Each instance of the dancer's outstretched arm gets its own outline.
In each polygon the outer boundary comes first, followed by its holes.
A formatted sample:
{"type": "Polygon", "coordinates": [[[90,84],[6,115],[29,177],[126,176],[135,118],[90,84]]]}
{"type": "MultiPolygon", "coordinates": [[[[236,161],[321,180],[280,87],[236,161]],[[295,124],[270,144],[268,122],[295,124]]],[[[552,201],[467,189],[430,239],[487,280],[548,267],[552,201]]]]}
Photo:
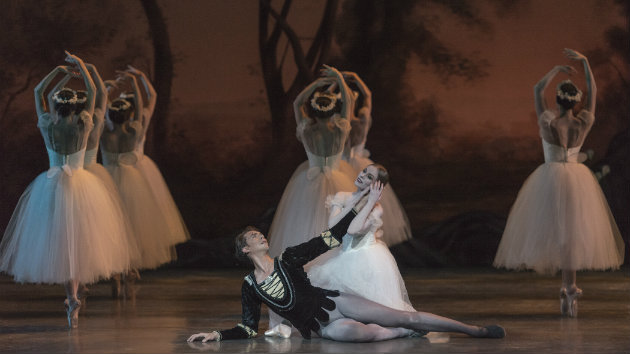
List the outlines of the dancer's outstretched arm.
{"type": "Polygon", "coordinates": [[[567,57],[574,60],[580,61],[583,63],[585,74],[585,78],[587,86],[587,96],[584,108],[588,111],[594,114],[596,105],[596,100],[597,90],[594,77],[587,58],[582,54],[576,51],[571,49],[565,48],[564,52],[567,57]]]}
{"type": "Polygon", "coordinates": [[[157,100],[157,94],[153,86],[148,78],[145,73],[134,67],[130,65],[128,65],[127,71],[139,77],[142,83],[144,88],[144,92],[147,100],[144,102],[145,106],[143,107],[147,110],[146,114],[151,117],[154,111],[157,100]]]}
{"type": "Polygon", "coordinates": [[[91,117],[94,112],[95,103],[96,87],[92,78],[88,71],[86,66],[82,59],[66,51],[66,61],[76,66],[82,77],[83,77],[87,92],[86,96],[87,98],[84,110],[91,117]]]}
{"type": "Polygon", "coordinates": [[[44,93],[52,81],[61,73],[69,74],[68,70],[66,66],[57,66],[38,83],[34,90],[34,94],[36,111],[38,116],[42,115],[44,113],[49,112],[52,107],[49,107],[48,104],[49,100],[47,101],[44,96],[44,93]]]}
{"type": "Polygon", "coordinates": [[[103,112],[105,112],[107,106],[108,94],[107,96],[108,91],[105,84],[95,66],[95,65],[86,62],[86,66],[94,82],[96,88],[95,107],[99,109],[103,112]]]}
{"type": "Polygon", "coordinates": [[[553,78],[560,72],[564,72],[570,75],[577,71],[572,67],[567,65],[557,65],[542,78],[534,87],[535,108],[538,117],[548,108],[546,101],[544,97],[544,92],[553,78]]]}

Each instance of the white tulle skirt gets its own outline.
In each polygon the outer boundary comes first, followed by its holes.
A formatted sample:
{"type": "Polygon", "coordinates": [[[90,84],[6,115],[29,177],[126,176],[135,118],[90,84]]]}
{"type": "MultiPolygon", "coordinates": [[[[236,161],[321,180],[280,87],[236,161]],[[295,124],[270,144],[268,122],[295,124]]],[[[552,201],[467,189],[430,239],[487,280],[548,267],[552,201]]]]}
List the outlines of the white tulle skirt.
{"type": "Polygon", "coordinates": [[[325,206],[325,202],[328,195],[333,195],[340,191],[352,191],[356,188],[352,179],[338,169],[331,169],[309,176],[309,162],[305,161],[297,167],[286,186],[277,208],[268,234],[270,245],[270,255],[274,257],[279,256],[286,247],[293,246],[307,241],[328,229],[328,211],[325,206]]]}
{"type": "Polygon", "coordinates": [[[134,234],[132,225],[123,202],[120,196],[118,188],[112,177],[105,167],[102,164],[93,162],[84,166],[85,169],[98,177],[103,182],[105,186],[112,194],[116,200],[116,204],[120,205],[129,228],[128,237],[126,238],[128,251],[130,256],[131,264],[131,268],[139,268],[141,265],[141,253],[138,245],[136,236],[134,234]]]}
{"type": "MultiPolygon", "coordinates": [[[[409,219],[392,186],[389,183],[383,190],[381,198],[379,202],[383,207],[382,224],[383,235],[381,239],[390,247],[408,240],[412,238],[412,234],[409,219]]],[[[354,176],[353,180],[357,178],[358,173],[366,167],[374,162],[368,158],[356,155],[348,160],[348,165],[353,168],[350,170],[344,170],[350,176],[354,176]]]]}
{"type": "Polygon", "coordinates": [[[146,179],[154,195],[168,225],[169,233],[169,241],[172,246],[186,241],[190,238],[188,230],[177,206],[163,177],[157,166],[152,159],[145,155],[140,155],[137,166],[146,179]]]}
{"type": "Polygon", "coordinates": [[[171,243],[169,228],[157,201],[146,180],[136,165],[128,164],[110,164],[105,166],[117,186],[136,238],[136,242],[140,251],[140,261],[137,268],[142,269],[153,269],[163,264],[171,262],[176,256],[171,243]]]}
{"type": "Polygon", "coordinates": [[[127,271],[130,267],[130,255],[127,243],[129,227],[116,198],[97,176],[81,168],[70,171],[73,175],[68,175],[62,170],[55,173],[42,173],[29,185],[21,197],[6,230],[0,246],[0,270],[12,274],[17,282],[60,284],[73,280],[88,284],[109,277],[113,274],[127,271]]]}
{"type": "Polygon", "coordinates": [[[601,270],[617,268],[623,263],[624,253],[624,244],[603,193],[593,173],[581,163],[572,163],[550,162],[539,166],[524,183],[510,212],[507,223],[494,262],[494,266],[512,269],[532,269],[540,273],[555,273],[559,270],[601,270]]]}
{"type": "MultiPolygon", "coordinates": [[[[343,250],[339,248],[334,249],[317,258],[308,264],[307,273],[312,284],[318,287],[335,290],[360,296],[378,303],[395,309],[407,311],[415,311],[410,302],[404,281],[398,269],[396,261],[386,245],[380,241],[376,241],[368,245],[355,249],[343,250]]],[[[343,242],[347,242],[352,236],[346,235],[343,242]]]]}

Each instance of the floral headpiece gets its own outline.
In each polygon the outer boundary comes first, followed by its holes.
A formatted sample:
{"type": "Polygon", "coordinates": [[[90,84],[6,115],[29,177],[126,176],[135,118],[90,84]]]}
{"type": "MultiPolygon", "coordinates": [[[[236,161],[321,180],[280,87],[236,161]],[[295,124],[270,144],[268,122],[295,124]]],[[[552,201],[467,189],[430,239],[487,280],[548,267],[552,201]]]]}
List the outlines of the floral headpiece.
{"type": "Polygon", "coordinates": [[[77,98],[76,94],[73,89],[66,88],[62,88],[62,89],[58,91],[53,94],[52,98],[55,103],[64,104],[76,104],[77,102],[77,98]],[[70,92],[74,95],[70,98],[63,98],[58,95],[63,91],[68,92],[70,92]]]}
{"type": "Polygon", "coordinates": [[[316,110],[323,112],[327,112],[333,110],[337,102],[337,100],[341,100],[341,94],[339,93],[336,94],[328,92],[322,92],[316,91],[310,101],[311,107],[316,110]],[[326,105],[320,105],[316,100],[320,97],[324,97],[329,99],[331,101],[326,105]]]}
{"type": "Polygon", "coordinates": [[[87,100],[87,91],[81,90],[77,90],[76,93],[81,92],[85,93],[86,94],[81,97],[77,94],[77,103],[80,104],[85,103],[87,100]]]}
{"type": "Polygon", "coordinates": [[[558,98],[568,101],[572,101],[579,102],[581,101],[582,93],[573,83],[571,80],[565,80],[558,84],[556,94],[558,98]],[[565,84],[570,84],[574,86],[576,88],[577,92],[573,95],[570,94],[566,92],[562,91],[560,87],[565,84]]]}
{"type": "Polygon", "coordinates": [[[123,99],[118,99],[114,101],[115,102],[122,102],[122,106],[118,107],[113,106],[113,102],[112,103],[108,103],[108,109],[112,111],[123,111],[129,109],[131,106],[131,104],[127,101],[123,99]]]}

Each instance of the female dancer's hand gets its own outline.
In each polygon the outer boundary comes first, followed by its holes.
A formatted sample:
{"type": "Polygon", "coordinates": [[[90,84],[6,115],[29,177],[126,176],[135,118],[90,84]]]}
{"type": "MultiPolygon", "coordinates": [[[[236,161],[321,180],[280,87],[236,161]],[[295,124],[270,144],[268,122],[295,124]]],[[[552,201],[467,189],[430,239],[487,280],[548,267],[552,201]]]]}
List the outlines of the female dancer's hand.
{"type": "Polygon", "coordinates": [[[368,201],[371,202],[375,203],[381,198],[383,189],[384,189],[384,184],[380,181],[376,181],[370,185],[370,191],[368,197],[368,201]]]}
{"type": "Polygon", "coordinates": [[[58,67],[60,68],[60,70],[66,74],[76,78],[80,78],[82,74],[73,67],[69,66],[62,65],[58,67]]]}
{"type": "Polygon", "coordinates": [[[577,70],[571,66],[569,65],[559,65],[555,67],[557,68],[557,70],[565,73],[569,75],[573,75],[573,74],[577,73],[577,70]]]}
{"type": "Polygon", "coordinates": [[[76,65],[78,66],[81,61],[81,59],[67,51],[65,51],[66,56],[65,61],[71,64],[76,65]]]}
{"type": "Polygon", "coordinates": [[[141,71],[134,67],[130,65],[127,65],[127,69],[126,71],[135,75],[141,75],[142,73],[141,71]]]}
{"type": "Polygon", "coordinates": [[[587,58],[582,54],[574,50],[567,48],[565,48],[563,52],[569,59],[578,60],[586,60],[587,58]]]}
{"type": "Polygon", "coordinates": [[[336,68],[323,64],[323,68],[320,71],[321,75],[325,77],[331,77],[342,78],[342,75],[336,68]]]}
{"type": "Polygon", "coordinates": [[[215,341],[219,339],[219,334],[216,330],[212,332],[208,333],[198,333],[191,336],[187,339],[187,342],[192,342],[201,339],[203,343],[207,342],[208,341],[215,341]]]}

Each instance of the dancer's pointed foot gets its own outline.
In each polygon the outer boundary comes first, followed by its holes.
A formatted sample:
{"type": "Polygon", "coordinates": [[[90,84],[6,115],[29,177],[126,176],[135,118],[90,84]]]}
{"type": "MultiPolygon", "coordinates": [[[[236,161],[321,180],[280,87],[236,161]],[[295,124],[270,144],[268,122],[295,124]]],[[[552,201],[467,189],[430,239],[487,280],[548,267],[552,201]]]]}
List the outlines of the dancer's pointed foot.
{"type": "Polygon", "coordinates": [[[578,311],[578,303],[577,299],[582,295],[582,290],[576,287],[569,290],[563,287],[560,291],[560,296],[561,314],[564,316],[573,317],[577,317],[578,311]]]}
{"type": "Polygon", "coordinates": [[[485,338],[504,338],[506,334],[505,330],[502,326],[498,325],[492,325],[488,326],[482,327],[482,334],[478,337],[485,338]]]}
{"type": "Polygon", "coordinates": [[[78,328],[78,318],[79,312],[81,305],[81,301],[77,299],[78,300],[73,300],[69,301],[67,299],[63,302],[67,313],[67,317],[69,328],[78,328]]]}

